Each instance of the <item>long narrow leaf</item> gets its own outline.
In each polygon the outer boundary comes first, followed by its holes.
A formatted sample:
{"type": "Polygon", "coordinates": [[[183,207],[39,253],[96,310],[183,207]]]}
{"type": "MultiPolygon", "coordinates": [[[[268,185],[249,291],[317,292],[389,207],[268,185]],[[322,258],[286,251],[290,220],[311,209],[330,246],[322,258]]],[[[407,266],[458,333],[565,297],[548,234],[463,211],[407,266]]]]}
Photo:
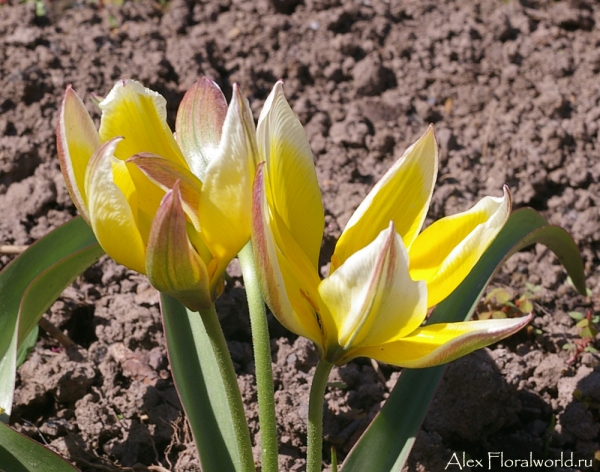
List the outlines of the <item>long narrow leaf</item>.
{"type": "Polygon", "coordinates": [[[0,423],[8,423],[13,401],[14,387],[17,364],[17,357],[18,349],[17,345],[18,333],[18,324],[15,316],[13,326],[8,328],[10,331],[6,332],[9,336],[4,356],[0,360],[0,423]]]}
{"type": "MultiPolygon", "coordinates": [[[[345,460],[342,472],[381,472],[400,471],[408,456],[445,369],[444,365],[420,370],[404,369],[396,386],[380,412],[345,460]]],[[[471,317],[490,279],[506,259],[516,252],[535,243],[542,243],[554,252],[565,267],[578,291],[584,295],[586,291],[583,265],[578,249],[569,234],[562,228],[550,225],[541,215],[530,209],[521,209],[512,214],[504,228],[462,284],[445,300],[436,307],[427,323],[462,321],[471,317]]]]}
{"type": "Polygon", "coordinates": [[[190,423],[197,446],[202,466],[203,472],[235,472],[240,461],[236,444],[235,428],[222,377],[204,325],[199,314],[188,311],[181,303],[165,294],[161,294],[161,305],[170,363],[175,383],[183,406],[190,423]]]}
{"type": "Polygon", "coordinates": [[[7,421],[11,410],[16,368],[16,362],[19,346],[35,327],[41,316],[67,286],[81,273],[98,259],[103,253],[88,225],[79,217],[65,224],[38,241],[13,261],[0,275],[0,408],[4,411],[0,417],[1,421],[7,421]]]}
{"type": "Polygon", "coordinates": [[[10,472],[76,472],[78,469],[71,465],[56,454],[33,440],[24,436],[5,425],[0,422],[0,470],[10,472]]]}
{"type": "Polygon", "coordinates": [[[52,305],[68,285],[72,283],[76,277],[88,268],[105,253],[97,243],[85,248],[74,252],[70,255],[65,257],[42,272],[29,284],[23,295],[19,309],[19,336],[18,341],[19,347],[30,331],[36,326],[44,312],[52,305]]]}
{"type": "Polygon", "coordinates": [[[19,343],[17,355],[17,367],[21,365],[25,361],[29,354],[34,348],[38,338],[39,332],[39,327],[40,326],[36,325],[23,340],[21,343],[19,343]]]}

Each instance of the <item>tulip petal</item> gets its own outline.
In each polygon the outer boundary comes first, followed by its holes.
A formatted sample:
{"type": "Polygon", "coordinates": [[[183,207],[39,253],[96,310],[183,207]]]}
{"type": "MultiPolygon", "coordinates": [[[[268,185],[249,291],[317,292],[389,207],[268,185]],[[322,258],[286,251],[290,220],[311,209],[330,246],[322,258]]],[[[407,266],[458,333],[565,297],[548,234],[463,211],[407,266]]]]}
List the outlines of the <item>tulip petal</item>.
{"type": "Polygon", "coordinates": [[[102,248],[117,262],[129,268],[145,274],[145,245],[137,226],[135,215],[131,205],[135,208],[136,194],[128,188],[123,192],[115,183],[112,161],[116,161],[124,167],[122,162],[118,161],[113,155],[120,138],[116,138],[105,143],[99,148],[90,161],[85,177],[85,186],[87,190],[88,206],[91,226],[102,248]]]}
{"type": "Polygon", "coordinates": [[[202,231],[207,243],[218,262],[217,273],[223,272],[230,261],[244,246],[250,240],[252,205],[252,184],[255,172],[255,163],[257,159],[256,134],[253,118],[248,102],[242,95],[238,87],[234,84],[232,100],[230,104],[224,124],[220,146],[217,153],[206,168],[199,208],[199,216],[202,223],[202,231]]]}
{"type": "Polygon", "coordinates": [[[259,164],[253,188],[252,223],[252,240],[257,268],[257,275],[265,301],[273,313],[284,327],[297,334],[312,340],[318,348],[322,348],[322,337],[318,319],[316,313],[318,298],[316,292],[319,281],[318,275],[302,251],[298,250],[295,254],[282,252],[276,243],[273,228],[274,223],[271,219],[265,193],[264,164],[259,164]],[[300,268],[300,275],[309,282],[298,280],[297,266],[309,268],[303,272],[300,268]],[[294,260],[287,259],[296,255],[294,260]]]}
{"type": "Polygon", "coordinates": [[[448,296],[468,274],[503,227],[510,213],[511,199],[506,186],[502,198],[486,197],[468,211],[440,219],[431,225],[419,235],[410,249],[410,273],[413,280],[425,280],[428,288],[428,306],[433,306],[448,296]]]}
{"type": "Polygon", "coordinates": [[[200,231],[200,221],[198,213],[200,202],[200,195],[202,188],[202,182],[190,171],[186,168],[165,159],[159,156],[147,153],[143,153],[132,157],[125,162],[134,164],[151,180],[166,192],[173,188],[176,182],[179,181],[180,190],[183,208],[194,227],[196,231],[200,231]]]}
{"type": "Polygon", "coordinates": [[[210,308],[212,301],[209,285],[209,277],[206,265],[200,257],[190,242],[187,231],[187,221],[181,202],[180,183],[176,182],[172,189],[166,193],[156,213],[150,233],[146,262],[148,278],[155,288],[177,299],[193,311],[210,308]]]}
{"type": "Polygon", "coordinates": [[[203,182],[205,171],[210,161],[217,155],[223,126],[227,112],[227,104],[224,96],[218,85],[210,79],[203,77],[196,82],[186,93],[178,109],[176,121],[176,138],[182,150],[190,169],[203,182]]]}
{"type": "Polygon", "coordinates": [[[161,95],[144,87],[140,83],[130,79],[125,79],[117,83],[103,101],[99,105],[102,110],[101,123],[99,133],[103,142],[118,136],[126,138],[118,145],[115,156],[123,161],[134,155],[144,152],[156,154],[183,166],[187,165],[183,156],[166,121],[166,101],[161,95]]]}
{"type": "MultiPolygon", "coordinates": [[[[449,362],[476,350],[501,340],[515,333],[528,324],[534,316],[530,315],[520,318],[433,324],[416,329],[411,335],[382,345],[362,348],[355,351],[353,357],[369,357],[393,365],[410,368],[419,368],[430,367],[449,362]]],[[[351,360],[347,357],[344,361],[351,360]]]]}
{"type": "Polygon", "coordinates": [[[393,221],[397,232],[401,236],[406,247],[410,248],[422,226],[427,213],[437,173],[438,152],[433,127],[430,126],[417,142],[410,146],[374,187],[349,220],[336,246],[332,260],[331,272],[341,265],[350,255],[363,248],[374,240],[378,234],[388,226],[389,222],[393,221]]]}
{"type": "Polygon", "coordinates": [[[148,241],[150,230],[156,211],[160,204],[165,193],[163,189],[143,173],[136,165],[117,159],[113,163],[113,172],[117,186],[121,187],[122,185],[118,177],[122,175],[133,183],[137,199],[137,212],[136,219],[140,233],[145,243],[148,241]],[[124,173],[118,173],[117,168],[124,168],[124,173]]]}
{"type": "Polygon", "coordinates": [[[90,222],[87,205],[87,197],[84,184],[86,169],[91,158],[99,147],[101,143],[97,130],[82,101],[69,84],[65,92],[61,106],[57,128],[57,149],[61,168],[67,188],[79,212],[88,223],[90,222]]]}
{"type": "Polygon", "coordinates": [[[282,82],[277,82],[266,101],[260,116],[257,128],[257,137],[259,153],[262,160],[266,161],[266,173],[272,192],[269,196],[272,211],[278,214],[315,268],[317,268],[324,227],[324,212],[311,150],[302,126],[283,95],[282,82]]]}
{"type": "Polygon", "coordinates": [[[410,278],[408,270],[408,254],[401,239],[394,229],[394,224],[390,223],[389,227],[381,232],[373,242],[351,256],[331,275],[320,283],[319,292],[322,301],[327,308],[324,312],[330,313],[337,328],[337,338],[335,342],[345,351],[353,350],[361,346],[382,344],[394,337],[402,337],[414,331],[424,320],[427,312],[426,299],[427,301],[426,286],[423,282],[415,282],[410,278]]]}

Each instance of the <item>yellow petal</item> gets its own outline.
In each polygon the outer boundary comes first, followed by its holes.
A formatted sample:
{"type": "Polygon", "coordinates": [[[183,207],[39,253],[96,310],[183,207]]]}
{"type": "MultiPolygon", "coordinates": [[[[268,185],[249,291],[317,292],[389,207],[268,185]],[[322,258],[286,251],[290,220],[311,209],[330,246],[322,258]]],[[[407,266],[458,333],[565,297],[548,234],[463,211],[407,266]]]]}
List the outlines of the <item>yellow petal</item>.
{"type": "Polygon", "coordinates": [[[241,94],[238,87],[234,85],[233,95],[225,121],[219,149],[206,168],[199,207],[199,214],[204,238],[218,262],[217,273],[223,272],[230,261],[244,246],[250,240],[251,226],[251,213],[252,187],[255,171],[255,162],[257,155],[255,126],[248,102],[241,94]]]}
{"type": "Polygon", "coordinates": [[[449,362],[473,351],[499,341],[515,333],[531,321],[532,314],[524,317],[515,319],[505,319],[435,324],[419,328],[408,336],[379,346],[365,347],[354,352],[354,357],[368,357],[396,366],[412,368],[421,368],[434,366],[449,362]]]}
{"type": "Polygon", "coordinates": [[[462,282],[503,227],[509,215],[511,207],[511,197],[505,186],[503,198],[485,197],[468,211],[441,219],[435,222],[419,235],[409,251],[410,259],[410,274],[413,279],[426,281],[429,295],[428,306],[432,306],[443,300],[462,282]]]}
{"type": "Polygon", "coordinates": [[[297,334],[312,340],[318,348],[322,348],[322,338],[316,313],[318,298],[316,294],[319,278],[311,263],[301,250],[294,254],[284,254],[276,243],[273,231],[274,223],[271,218],[265,195],[264,165],[260,164],[258,168],[254,184],[252,216],[253,231],[252,236],[258,278],[265,301],[275,316],[284,327],[297,334]],[[307,266],[308,270],[297,274],[297,269],[307,266]],[[292,263],[286,256],[296,256],[292,263]]]}
{"type": "Polygon", "coordinates": [[[177,299],[193,311],[210,308],[212,302],[208,272],[206,265],[192,246],[188,237],[186,216],[182,207],[179,180],[165,196],[157,212],[152,225],[149,239],[146,265],[148,277],[153,286],[162,292],[170,295],[177,299]]]}
{"type": "Polygon", "coordinates": [[[422,226],[427,213],[437,173],[438,151],[433,129],[431,125],[424,135],[403,154],[375,186],[359,206],[348,222],[336,246],[332,260],[332,272],[350,256],[373,241],[378,234],[388,226],[389,222],[393,221],[397,232],[401,236],[406,247],[410,248],[422,226]]]}
{"type": "Polygon", "coordinates": [[[65,92],[60,110],[57,128],[57,147],[61,169],[64,176],[67,188],[79,212],[88,223],[90,222],[87,205],[87,197],[84,186],[85,174],[89,161],[101,144],[97,130],[83,103],[69,84],[65,92]]]}
{"type": "Polygon", "coordinates": [[[115,159],[113,162],[113,173],[115,178],[115,182],[121,189],[123,186],[119,177],[123,176],[128,181],[132,182],[134,186],[137,204],[136,222],[144,243],[147,244],[151,226],[156,212],[165,193],[163,189],[142,172],[136,165],[130,162],[115,159]],[[117,168],[126,169],[121,172],[117,171],[117,168]]]}
{"type": "Polygon", "coordinates": [[[209,162],[216,156],[220,144],[223,125],[227,111],[227,104],[224,96],[217,84],[208,78],[201,78],[187,91],[178,109],[176,123],[176,137],[191,170],[200,180],[204,181],[204,174],[209,162]]]}
{"type": "MultiPolygon", "coordinates": [[[[330,276],[321,282],[319,292],[322,301],[328,308],[322,312],[330,312],[337,330],[337,339],[328,341],[328,346],[334,341],[346,352],[366,345],[378,345],[397,337],[402,337],[414,331],[425,319],[427,308],[426,304],[427,298],[426,287],[423,282],[415,282],[410,278],[408,270],[408,254],[401,239],[394,229],[394,224],[390,223],[389,227],[380,233],[372,243],[351,256],[330,276]]],[[[329,358],[332,363],[337,359],[329,358]]]]}
{"type": "MultiPolygon", "coordinates": [[[[92,228],[102,248],[117,262],[129,268],[145,274],[145,247],[134,218],[134,213],[127,198],[115,183],[111,161],[115,160],[114,152],[118,142],[118,138],[103,144],[90,161],[85,178],[85,185],[87,190],[89,214],[92,228]]],[[[136,201],[133,196],[131,202],[136,201]]]]}
{"type": "Polygon", "coordinates": [[[188,166],[166,122],[166,101],[161,95],[146,88],[136,81],[125,79],[117,83],[108,95],[99,105],[102,110],[101,123],[99,133],[102,141],[106,141],[116,137],[121,136],[125,138],[118,146],[115,156],[123,161],[134,155],[144,152],[156,154],[184,166],[188,166]]]}
{"type": "Polygon", "coordinates": [[[269,203],[285,224],[313,265],[317,268],[324,226],[324,213],[313,160],[309,144],[301,124],[292,111],[283,94],[282,82],[278,82],[267,99],[260,116],[257,128],[257,139],[260,158],[266,162],[266,175],[270,185],[269,203]]]}
{"type": "Polygon", "coordinates": [[[125,162],[136,165],[146,176],[166,192],[174,187],[176,182],[180,181],[180,189],[183,208],[198,233],[200,230],[200,221],[198,213],[200,202],[200,196],[202,188],[202,182],[188,169],[154,154],[143,153],[130,158],[125,162]]]}

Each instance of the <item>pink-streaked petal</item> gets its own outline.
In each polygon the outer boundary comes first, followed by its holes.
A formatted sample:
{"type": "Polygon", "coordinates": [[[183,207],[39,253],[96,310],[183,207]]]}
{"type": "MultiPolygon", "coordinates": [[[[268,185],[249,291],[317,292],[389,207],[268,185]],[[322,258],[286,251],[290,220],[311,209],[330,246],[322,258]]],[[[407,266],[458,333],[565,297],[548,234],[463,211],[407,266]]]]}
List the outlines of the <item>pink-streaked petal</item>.
{"type": "Polygon", "coordinates": [[[89,224],[90,221],[87,205],[87,197],[84,184],[86,169],[91,158],[99,147],[101,143],[97,130],[82,101],[70,85],[66,89],[62,102],[56,131],[57,139],[57,148],[61,169],[64,176],[66,185],[75,205],[82,216],[89,224]]]}
{"type": "Polygon", "coordinates": [[[191,170],[203,182],[205,171],[210,162],[217,155],[224,123],[227,112],[227,104],[224,96],[218,85],[210,79],[203,77],[196,82],[186,93],[179,107],[176,120],[176,137],[191,170]]]}
{"type": "Polygon", "coordinates": [[[273,223],[271,219],[265,193],[264,167],[261,163],[258,168],[254,184],[252,216],[253,229],[252,234],[252,240],[257,268],[257,275],[265,301],[277,319],[289,330],[313,341],[320,350],[322,346],[322,337],[316,313],[316,303],[317,297],[314,293],[319,282],[317,272],[312,270],[300,275],[308,278],[312,277],[312,282],[307,283],[305,288],[299,279],[293,267],[277,245],[273,232],[273,223]]]}
{"type": "MultiPolygon", "coordinates": [[[[426,286],[423,282],[414,282],[410,277],[408,270],[408,254],[392,222],[389,227],[381,232],[373,242],[351,256],[330,276],[321,282],[319,290],[322,302],[327,308],[323,313],[329,312],[337,329],[337,339],[327,339],[328,347],[336,343],[345,351],[350,351],[365,345],[376,345],[384,343],[395,337],[402,337],[414,331],[425,319],[427,308],[426,303],[427,299],[426,286]]],[[[329,358],[330,362],[335,362],[334,358],[329,358]]]]}
{"type": "Polygon", "coordinates": [[[200,232],[200,221],[198,213],[200,202],[200,196],[202,188],[202,183],[190,170],[177,164],[155,155],[147,153],[143,153],[135,156],[127,160],[127,163],[135,164],[147,177],[159,186],[166,192],[172,189],[178,180],[179,184],[183,207],[188,217],[194,226],[195,230],[200,232]]]}
{"type": "Polygon", "coordinates": [[[199,216],[202,223],[202,232],[211,250],[218,262],[217,272],[223,272],[228,264],[250,239],[251,227],[251,219],[252,185],[256,171],[255,162],[257,158],[256,135],[254,123],[248,101],[243,96],[235,83],[232,98],[223,127],[221,142],[217,153],[209,163],[205,172],[199,209],[199,216]]]}
{"type": "Polygon", "coordinates": [[[187,231],[187,221],[181,202],[180,182],[176,182],[171,190],[166,193],[158,209],[151,228],[148,246],[146,264],[148,277],[153,286],[160,291],[176,298],[193,311],[210,308],[212,301],[209,277],[206,264],[200,257],[190,242],[187,231]]]}
{"type": "MultiPolygon", "coordinates": [[[[382,345],[366,347],[354,351],[352,358],[359,357],[369,357],[393,365],[410,368],[421,368],[430,367],[446,363],[468,354],[478,349],[499,341],[517,332],[529,323],[533,316],[529,315],[521,318],[434,324],[416,329],[411,335],[382,345]]],[[[351,359],[346,357],[345,362],[351,359]]]]}

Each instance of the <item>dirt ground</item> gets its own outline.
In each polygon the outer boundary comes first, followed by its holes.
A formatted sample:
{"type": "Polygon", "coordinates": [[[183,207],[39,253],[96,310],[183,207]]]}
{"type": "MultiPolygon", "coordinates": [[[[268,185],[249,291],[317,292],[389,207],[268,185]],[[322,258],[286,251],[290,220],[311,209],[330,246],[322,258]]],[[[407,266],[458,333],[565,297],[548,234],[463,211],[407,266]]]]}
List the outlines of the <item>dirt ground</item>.
{"type": "MultiPolygon", "coordinates": [[[[71,83],[97,118],[90,94],[106,94],[117,80],[128,75],[167,97],[171,124],[184,91],[203,74],[217,81],[229,97],[233,82],[239,83],[257,114],[277,78],[285,80],[285,94],[305,127],[313,150],[327,213],[323,263],[352,212],[378,178],[432,122],[441,146],[440,172],[428,221],[466,209],[484,195],[500,195],[504,182],[512,189],[515,207],[530,206],[571,232],[582,251],[592,297],[579,297],[567,282],[565,272],[551,253],[538,246],[513,257],[495,280],[495,287],[508,287],[514,300],[524,294],[533,302],[535,317],[531,327],[509,340],[451,363],[415,444],[407,471],[478,470],[482,467],[462,467],[462,456],[487,461],[488,453],[502,452],[505,460],[534,458],[584,460],[580,466],[558,461],[552,466],[519,470],[586,471],[600,448],[600,371],[598,355],[572,350],[583,338],[569,311],[597,313],[600,308],[600,79],[600,4],[591,0],[445,0],[215,0],[125,1],[121,6],[81,0],[51,0],[36,16],[34,2],[0,1],[0,244],[28,245],[77,214],[60,175],[54,135],[59,103],[66,85],[71,83]]],[[[12,426],[57,450],[85,471],[150,470],[199,471],[198,460],[169,371],[156,294],[143,277],[104,258],[76,281],[45,316],[78,344],[67,351],[54,338],[42,333],[34,351],[19,370],[12,426]]],[[[271,321],[282,471],[304,471],[309,382],[317,359],[312,346],[271,321]]],[[[386,399],[400,372],[383,364],[377,372],[368,360],[360,360],[333,371],[325,416],[326,452],[333,444],[342,459],[386,399]]],[[[242,280],[235,264],[229,269],[232,277],[218,305],[245,400],[250,427],[255,436],[258,424],[250,336],[242,280]]],[[[491,470],[518,470],[495,462],[491,470]]],[[[12,257],[1,256],[0,267],[12,257]]]]}

